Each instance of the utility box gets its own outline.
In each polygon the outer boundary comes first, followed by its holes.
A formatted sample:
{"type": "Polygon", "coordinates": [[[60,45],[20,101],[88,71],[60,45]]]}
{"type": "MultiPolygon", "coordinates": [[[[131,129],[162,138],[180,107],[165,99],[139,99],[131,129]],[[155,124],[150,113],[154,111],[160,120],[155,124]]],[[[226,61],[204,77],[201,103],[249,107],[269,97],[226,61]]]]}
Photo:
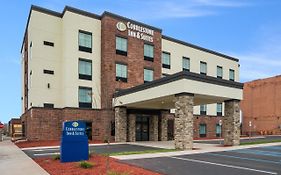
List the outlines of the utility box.
{"type": "Polygon", "coordinates": [[[86,123],[82,121],[68,121],[63,123],[63,128],[61,142],[60,154],[60,158],[61,162],[75,162],[84,160],[88,160],[89,157],[89,153],[88,138],[86,134],[86,123]]]}

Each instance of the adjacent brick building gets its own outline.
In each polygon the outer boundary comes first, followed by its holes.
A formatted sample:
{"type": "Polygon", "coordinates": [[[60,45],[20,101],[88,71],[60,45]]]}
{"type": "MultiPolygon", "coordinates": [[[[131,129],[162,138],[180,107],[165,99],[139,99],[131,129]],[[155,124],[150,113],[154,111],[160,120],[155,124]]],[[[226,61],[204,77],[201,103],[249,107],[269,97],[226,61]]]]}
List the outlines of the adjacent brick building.
{"type": "Polygon", "coordinates": [[[254,134],[281,134],[281,76],[277,76],[269,78],[256,80],[250,82],[244,83],[243,98],[241,102],[241,107],[243,114],[242,133],[248,135],[250,131],[254,134]],[[251,128],[249,124],[249,123],[251,123],[251,128]]]}
{"type": "MultiPolygon", "coordinates": [[[[212,138],[220,136],[221,128],[217,125],[226,110],[223,103],[229,103],[231,108],[236,106],[230,100],[238,101],[242,99],[242,85],[239,81],[239,60],[235,58],[182,41],[163,35],[161,29],[108,12],[98,15],[67,6],[62,13],[56,12],[32,5],[30,12],[22,46],[22,105],[23,113],[21,117],[25,137],[29,140],[51,140],[60,138],[62,123],[68,120],[84,120],[87,125],[88,138],[103,141],[109,139],[117,141],[164,140],[177,138],[179,148],[185,149],[190,147],[193,138],[205,137],[212,138]],[[178,99],[183,99],[179,104],[188,104],[188,108],[176,108],[175,104],[178,99]],[[188,127],[181,130],[176,129],[185,125],[183,122],[187,117],[189,122],[188,127]],[[189,134],[187,140],[182,132],[189,134]]],[[[237,117],[231,113],[229,117],[237,117]]]]}

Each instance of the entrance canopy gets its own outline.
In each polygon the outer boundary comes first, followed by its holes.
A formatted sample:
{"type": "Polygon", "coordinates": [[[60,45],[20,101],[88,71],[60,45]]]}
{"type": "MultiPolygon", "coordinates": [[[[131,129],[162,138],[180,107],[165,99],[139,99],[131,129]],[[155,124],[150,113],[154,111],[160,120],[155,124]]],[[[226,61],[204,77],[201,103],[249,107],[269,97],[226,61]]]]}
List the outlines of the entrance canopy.
{"type": "Polygon", "coordinates": [[[116,92],[113,101],[113,106],[116,107],[121,106],[125,106],[131,108],[138,108],[161,109],[171,109],[175,107],[174,99],[175,95],[184,93],[193,94],[194,96],[194,105],[217,103],[223,102],[227,100],[241,100],[243,95],[243,84],[241,83],[231,81],[194,73],[184,71],[150,82],[137,86],[127,89],[116,92]]]}

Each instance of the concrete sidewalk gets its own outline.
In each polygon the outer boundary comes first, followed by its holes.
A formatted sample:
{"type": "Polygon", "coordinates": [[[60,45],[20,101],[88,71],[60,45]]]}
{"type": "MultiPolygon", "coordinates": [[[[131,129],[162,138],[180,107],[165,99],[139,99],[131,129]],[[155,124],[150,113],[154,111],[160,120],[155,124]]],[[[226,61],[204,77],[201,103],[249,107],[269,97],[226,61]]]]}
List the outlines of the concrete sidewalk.
{"type": "Polygon", "coordinates": [[[5,140],[2,142],[0,142],[0,169],[1,175],[50,175],[30,158],[15,145],[9,140],[5,140]]]}

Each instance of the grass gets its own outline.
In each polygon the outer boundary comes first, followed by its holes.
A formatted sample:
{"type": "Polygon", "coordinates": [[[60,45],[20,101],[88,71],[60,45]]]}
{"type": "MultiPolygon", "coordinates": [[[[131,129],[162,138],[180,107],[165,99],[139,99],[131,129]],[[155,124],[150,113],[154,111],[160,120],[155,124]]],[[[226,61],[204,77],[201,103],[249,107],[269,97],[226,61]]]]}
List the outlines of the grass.
{"type": "Polygon", "coordinates": [[[60,160],[60,155],[58,154],[59,155],[55,155],[51,158],[54,160],[60,160]]]}
{"type": "Polygon", "coordinates": [[[93,167],[93,164],[89,162],[85,161],[81,161],[80,163],[79,161],[79,166],[82,168],[87,169],[93,167]]]}
{"type": "Polygon", "coordinates": [[[179,150],[173,149],[153,149],[155,150],[150,150],[138,151],[134,151],[122,152],[110,153],[109,156],[117,156],[126,155],[141,154],[148,154],[159,153],[170,152],[174,152],[179,150]]]}
{"type": "Polygon", "coordinates": [[[281,142],[281,138],[280,140],[272,140],[270,141],[262,140],[250,142],[245,142],[239,144],[241,145],[248,145],[259,144],[270,143],[274,143],[281,142]]]}

